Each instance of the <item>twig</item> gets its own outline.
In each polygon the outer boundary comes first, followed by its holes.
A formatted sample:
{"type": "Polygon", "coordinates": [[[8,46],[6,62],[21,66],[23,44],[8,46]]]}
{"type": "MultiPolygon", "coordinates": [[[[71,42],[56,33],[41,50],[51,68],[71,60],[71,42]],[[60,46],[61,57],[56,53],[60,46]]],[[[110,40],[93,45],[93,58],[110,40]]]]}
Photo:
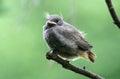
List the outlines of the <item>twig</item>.
{"type": "Polygon", "coordinates": [[[115,23],[120,30],[120,21],[116,13],[112,4],[111,0],[105,0],[107,5],[112,18],[114,22],[114,25],[115,23]]]}
{"type": "Polygon", "coordinates": [[[57,55],[56,52],[52,53],[49,52],[46,54],[46,58],[49,60],[53,60],[62,65],[63,68],[70,70],[79,74],[81,74],[88,77],[92,79],[105,79],[100,76],[91,72],[87,71],[87,70],[76,67],[75,66],[70,64],[69,61],[64,60],[57,55]]]}

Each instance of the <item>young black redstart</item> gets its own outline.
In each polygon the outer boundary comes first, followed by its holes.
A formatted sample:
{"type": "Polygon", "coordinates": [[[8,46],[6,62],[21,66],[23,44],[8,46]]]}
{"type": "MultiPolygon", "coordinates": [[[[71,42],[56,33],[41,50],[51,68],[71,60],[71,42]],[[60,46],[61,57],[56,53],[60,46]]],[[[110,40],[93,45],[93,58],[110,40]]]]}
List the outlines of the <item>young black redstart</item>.
{"type": "Polygon", "coordinates": [[[64,19],[59,16],[60,15],[53,14],[55,15],[49,15],[45,18],[47,19],[45,26],[44,24],[44,28],[43,35],[47,43],[50,48],[50,49],[54,51],[54,50],[57,51],[59,56],[66,59],[74,59],[80,57],[82,57],[91,61],[92,62],[94,62],[95,53],[94,55],[91,51],[92,46],[89,44],[88,43],[84,38],[81,32],[79,31],[74,27],[68,23],[63,20],[64,19]]]}

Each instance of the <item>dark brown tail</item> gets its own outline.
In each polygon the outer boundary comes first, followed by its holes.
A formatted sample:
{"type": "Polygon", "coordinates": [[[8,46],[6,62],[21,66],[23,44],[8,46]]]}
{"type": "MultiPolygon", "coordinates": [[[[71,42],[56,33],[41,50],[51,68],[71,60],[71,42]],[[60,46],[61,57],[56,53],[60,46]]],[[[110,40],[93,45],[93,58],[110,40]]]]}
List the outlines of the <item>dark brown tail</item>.
{"type": "Polygon", "coordinates": [[[95,54],[90,51],[86,52],[88,53],[88,57],[90,61],[94,63],[95,62],[94,57],[95,59],[95,54]]]}

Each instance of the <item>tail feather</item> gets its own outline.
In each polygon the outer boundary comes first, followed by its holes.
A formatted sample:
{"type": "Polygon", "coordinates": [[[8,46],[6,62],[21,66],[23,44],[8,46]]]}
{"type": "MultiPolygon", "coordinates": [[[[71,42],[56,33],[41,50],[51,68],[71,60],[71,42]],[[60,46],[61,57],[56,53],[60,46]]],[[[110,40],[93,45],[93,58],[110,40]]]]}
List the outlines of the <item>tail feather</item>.
{"type": "Polygon", "coordinates": [[[88,60],[89,60],[94,63],[95,62],[94,57],[95,59],[95,54],[90,51],[86,52],[85,52],[81,54],[80,55],[80,56],[88,60]]]}
{"type": "Polygon", "coordinates": [[[88,53],[88,57],[90,61],[94,63],[95,62],[94,57],[95,59],[95,54],[90,51],[88,52],[86,53],[88,53]]]}

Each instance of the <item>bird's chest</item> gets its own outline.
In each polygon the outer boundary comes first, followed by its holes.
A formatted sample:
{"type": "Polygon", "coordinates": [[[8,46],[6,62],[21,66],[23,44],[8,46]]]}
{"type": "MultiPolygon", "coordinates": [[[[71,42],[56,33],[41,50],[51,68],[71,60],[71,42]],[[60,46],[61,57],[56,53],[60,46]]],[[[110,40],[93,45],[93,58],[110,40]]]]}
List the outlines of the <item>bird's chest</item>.
{"type": "Polygon", "coordinates": [[[53,29],[48,29],[47,31],[46,29],[44,33],[45,39],[50,47],[53,48],[59,49],[60,47],[64,46],[64,42],[60,39],[65,39],[61,36],[63,35],[60,35],[58,31],[53,29]]]}

